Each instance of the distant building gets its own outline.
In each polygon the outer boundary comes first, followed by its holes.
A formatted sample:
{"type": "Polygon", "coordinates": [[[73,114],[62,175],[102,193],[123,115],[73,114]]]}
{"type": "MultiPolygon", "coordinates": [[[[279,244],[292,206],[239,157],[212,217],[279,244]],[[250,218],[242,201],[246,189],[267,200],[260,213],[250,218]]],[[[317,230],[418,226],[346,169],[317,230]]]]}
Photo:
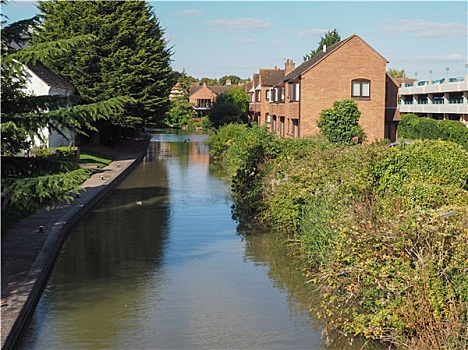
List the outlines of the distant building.
{"type": "Polygon", "coordinates": [[[271,93],[273,86],[283,79],[285,75],[292,71],[295,67],[295,63],[291,60],[287,59],[285,63],[285,69],[279,69],[277,66],[272,69],[260,69],[259,73],[253,74],[252,85],[248,91],[250,100],[249,108],[250,120],[257,123],[260,125],[270,125],[271,121],[270,109],[271,93]]]}
{"type": "Polygon", "coordinates": [[[468,127],[468,74],[463,77],[453,78],[445,78],[436,80],[422,81],[413,80],[409,81],[401,82],[398,92],[399,96],[399,109],[400,113],[409,113],[414,114],[420,117],[425,117],[448,120],[458,120],[463,123],[468,127]]]}
{"type": "Polygon", "coordinates": [[[207,85],[204,82],[202,86],[197,83],[191,84],[190,89],[190,95],[189,99],[190,103],[194,106],[194,110],[197,116],[200,117],[207,116],[211,107],[216,100],[218,96],[232,88],[238,85],[231,85],[231,80],[226,80],[226,85],[222,86],[212,85],[207,85]]]}
{"type": "MultiPolygon", "coordinates": [[[[33,96],[69,96],[74,94],[75,90],[73,86],[64,79],[42,64],[42,63],[38,62],[34,65],[23,65],[26,77],[26,85],[23,90],[27,94],[33,96]]],[[[62,130],[64,135],[71,135],[68,137],[64,137],[63,135],[52,128],[45,128],[39,131],[45,141],[42,141],[37,138],[31,140],[34,146],[54,147],[67,146],[74,141],[74,137],[69,130],[62,130]]]]}

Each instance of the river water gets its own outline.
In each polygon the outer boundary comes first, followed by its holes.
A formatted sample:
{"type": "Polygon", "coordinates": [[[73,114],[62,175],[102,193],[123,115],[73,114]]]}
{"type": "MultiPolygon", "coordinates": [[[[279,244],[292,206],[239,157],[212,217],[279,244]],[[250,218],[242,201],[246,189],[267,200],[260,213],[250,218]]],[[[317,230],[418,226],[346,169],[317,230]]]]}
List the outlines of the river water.
{"type": "MultiPolygon", "coordinates": [[[[75,229],[65,244],[34,314],[19,344],[19,349],[338,349],[349,348],[347,343],[336,342],[326,347],[322,335],[323,324],[301,306],[314,298],[313,286],[306,283],[294,267],[278,237],[267,233],[238,235],[236,222],[231,219],[229,188],[210,166],[206,136],[201,134],[183,134],[173,130],[154,134],[146,157],[140,165],[115,191],[110,197],[75,229]]],[[[352,348],[360,349],[359,343],[352,348]]]]}

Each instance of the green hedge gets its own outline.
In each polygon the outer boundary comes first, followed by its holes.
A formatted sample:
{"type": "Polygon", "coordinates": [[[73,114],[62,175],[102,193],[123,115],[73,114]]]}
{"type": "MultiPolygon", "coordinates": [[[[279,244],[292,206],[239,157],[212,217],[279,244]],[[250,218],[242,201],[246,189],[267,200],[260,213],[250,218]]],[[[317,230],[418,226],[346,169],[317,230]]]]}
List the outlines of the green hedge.
{"type": "Polygon", "coordinates": [[[429,118],[419,117],[412,114],[404,114],[398,126],[398,137],[405,139],[438,139],[455,142],[461,145],[464,149],[468,150],[468,129],[464,124],[457,121],[445,120],[437,120],[429,118]]]}
{"type": "MultiPolygon", "coordinates": [[[[468,221],[468,151],[455,143],[437,140],[416,141],[391,148],[382,143],[345,147],[318,141],[282,139],[270,136],[261,128],[252,128],[236,134],[231,133],[224,152],[225,164],[229,164],[233,184],[232,189],[236,212],[250,215],[249,219],[268,224],[273,231],[288,233],[298,257],[302,257],[306,276],[314,282],[322,293],[322,306],[318,314],[326,320],[328,328],[336,329],[351,336],[358,335],[381,340],[398,348],[432,349],[437,348],[459,348],[468,341],[468,251],[466,247],[468,221]]],[[[423,122],[425,130],[429,123],[423,122]]],[[[414,118],[405,120],[414,123],[414,118]]]]}

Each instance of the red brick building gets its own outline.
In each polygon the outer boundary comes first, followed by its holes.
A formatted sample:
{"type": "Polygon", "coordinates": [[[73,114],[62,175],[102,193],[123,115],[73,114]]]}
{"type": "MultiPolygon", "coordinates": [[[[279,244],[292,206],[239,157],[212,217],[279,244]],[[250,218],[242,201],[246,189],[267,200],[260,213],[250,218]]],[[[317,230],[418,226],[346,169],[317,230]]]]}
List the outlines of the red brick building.
{"type": "Polygon", "coordinates": [[[270,111],[271,91],[274,85],[276,84],[284,78],[285,74],[289,74],[295,67],[294,61],[288,59],[285,64],[285,69],[283,70],[276,67],[272,69],[260,69],[259,73],[254,73],[252,81],[252,86],[249,92],[250,103],[249,106],[249,113],[251,121],[258,123],[260,125],[270,125],[271,121],[270,111]]]}
{"type": "MultiPolygon", "coordinates": [[[[262,103],[259,116],[256,109],[252,109],[254,118],[258,118],[259,125],[263,123],[263,115],[271,117],[271,130],[275,131],[284,137],[309,137],[319,134],[317,123],[320,112],[324,109],[332,107],[334,102],[346,99],[354,99],[357,103],[361,116],[359,123],[363,128],[367,136],[368,141],[380,140],[386,137],[394,141],[396,126],[400,115],[396,109],[398,84],[386,74],[387,60],[376,51],[357,35],[353,35],[328,48],[324,47],[322,51],[290,72],[285,72],[285,76],[272,86],[270,94],[270,102],[268,112],[265,111],[262,103]]],[[[267,95],[265,91],[261,91],[262,97],[267,95]]],[[[259,84],[261,85],[259,73],[259,84]]]]}
{"type": "Polygon", "coordinates": [[[217,96],[225,92],[234,87],[228,78],[225,86],[206,85],[206,83],[200,85],[196,83],[190,86],[190,92],[189,101],[194,107],[197,117],[202,117],[207,115],[213,104],[216,100],[217,96]]]}

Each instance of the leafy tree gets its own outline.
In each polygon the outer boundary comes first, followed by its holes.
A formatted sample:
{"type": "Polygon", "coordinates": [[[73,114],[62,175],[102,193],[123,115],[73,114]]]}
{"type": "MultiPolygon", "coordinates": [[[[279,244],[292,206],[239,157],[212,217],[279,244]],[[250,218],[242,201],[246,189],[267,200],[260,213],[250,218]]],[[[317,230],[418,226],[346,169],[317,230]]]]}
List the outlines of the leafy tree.
{"type": "Polygon", "coordinates": [[[399,69],[389,68],[387,72],[389,76],[390,76],[394,78],[407,78],[407,76],[404,69],[398,70],[399,69]]]}
{"type": "Polygon", "coordinates": [[[249,103],[248,96],[242,87],[235,87],[218,96],[218,97],[210,110],[208,117],[213,127],[220,127],[220,126],[232,123],[248,123],[248,109],[249,103]]]}
{"type": "MultiPolygon", "coordinates": [[[[87,101],[92,102],[102,101],[118,96],[132,97],[132,102],[126,103],[124,112],[113,114],[110,120],[111,124],[126,127],[139,127],[155,122],[161,122],[169,106],[169,95],[174,82],[170,63],[171,51],[163,37],[164,32],[160,27],[158,20],[147,3],[142,1],[40,1],[38,7],[42,14],[42,21],[40,29],[33,37],[34,43],[41,43],[53,40],[73,38],[78,35],[94,35],[97,39],[89,45],[68,51],[46,63],[57,72],[70,79],[80,95],[87,101]]],[[[100,125],[101,130],[107,129],[109,125],[100,125]]]]}
{"type": "Polygon", "coordinates": [[[357,138],[360,141],[364,140],[365,134],[362,128],[358,123],[361,114],[354,100],[344,100],[342,101],[335,101],[332,109],[325,109],[320,112],[320,116],[318,122],[318,126],[321,132],[330,142],[340,144],[353,144],[353,139],[357,138]]]}
{"type": "Polygon", "coordinates": [[[54,96],[27,96],[23,90],[26,83],[24,64],[34,64],[39,60],[45,60],[60,54],[71,48],[89,44],[94,40],[94,36],[78,36],[67,39],[33,45],[25,49],[18,50],[18,45],[24,44],[29,38],[37,23],[36,18],[7,25],[6,20],[2,22],[2,32],[1,43],[2,47],[1,82],[1,107],[2,154],[15,154],[23,148],[29,148],[28,138],[32,139],[35,135],[41,137],[38,131],[46,127],[58,130],[68,129],[76,133],[82,132],[86,129],[92,129],[92,122],[104,118],[106,114],[122,109],[125,100],[117,98],[92,104],[78,105],[81,99],[77,98],[54,96]]]}
{"type": "Polygon", "coordinates": [[[226,75],[218,79],[219,85],[226,85],[226,83],[228,79],[231,80],[231,84],[233,85],[237,85],[240,81],[241,83],[241,78],[237,76],[233,75],[226,75]]]}
{"type": "Polygon", "coordinates": [[[200,83],[202,86],[205,82],[206,85],[219,85],[218,80],[215,78],[210,78],[204,77],[200,79],[200,83]]]}
{"type": "Polygon", "coordinates": [[[312,50],[309,54],[306,54],[303,58],[304,62],[310,59],[316,55],[317,53],[322,51],[324,44],[327,48],[338,42],[342,40],[336,28],[334,30],[327,32],[321,39],[316,50],[312,50]]]}
{"type": "Polygon", "coordinates": [[[172,126],[181,127],[187,125],[193,116],[193,105],[189,101],[189,97],[190,85],[193,78],[188,76],[184,70],[179,74],[178,83],[179,88],[182,92],[181,94],[174,97],[171,101],[171,108],[166,114],[165,123],[172,126]]]}
{"type": "MultiPolygon", "coordinates": [[[[86,129],[92,129],[92,123],[113,113],[123,110],[125,98],[116,98],[89,104],[80,104],[80,99],[57,96],[28,96],[23,92],[26,82],[24,64],[34,64],[39,60],[46,60],[63,53],[72,48],[90,44],[95,38],[89,35],[31,45],[25,49],[18,50],[18,45],[24,44],[37,23],[35,19],[22,21],[7,25],[7,21],[2,19],[1,42],[2,51],[1,56],[1,105],[1,147],[2,155],[16,155],[21,149],[29,148],[28,140],[40,135],[39,130],[47,127],[59,130],[69,129],[73,132],[81,133],[86,129]]],[[[10,213],[9,217],[18,217],[19,208],[35,209],[45,205],[70,200],[70,191],[76,191],[79,185],[89,174],[89,170],[58,166],[56,161],[43,161],[37,157],[37,162],[42,168],[31,171],[31,163],[16,174],[5,174],[2,167],[2,195],[11,200],[11,206],[7,209],[10,213]]],[[[69,159],[70,166],[76,166],[74,159],[69,159]]]]}

